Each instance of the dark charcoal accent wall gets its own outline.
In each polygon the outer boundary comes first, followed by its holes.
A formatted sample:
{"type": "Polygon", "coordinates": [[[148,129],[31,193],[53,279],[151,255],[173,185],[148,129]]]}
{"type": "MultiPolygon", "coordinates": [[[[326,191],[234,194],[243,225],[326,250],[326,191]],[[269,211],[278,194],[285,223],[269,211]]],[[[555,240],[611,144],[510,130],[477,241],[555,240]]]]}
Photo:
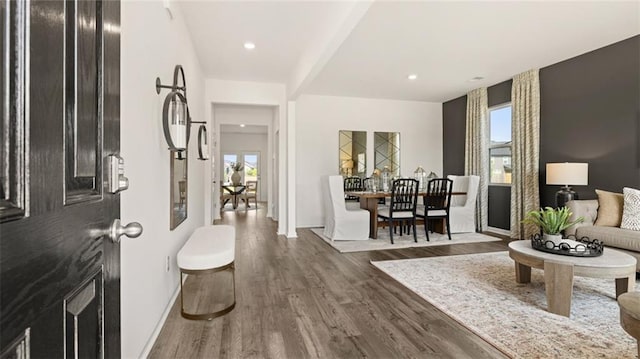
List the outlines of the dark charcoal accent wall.
{"type": "Polygon", "coordinates": [[[510,205],[511,186],[488,186],[488,201],[489,205],[488,222],[488,226],[508,230],[510,229],[510,205]]]}
{"type": "Polygon", "coordinates": [[[465,149],[466,95],[447,102],[443,104],[443,176],[452,175],[460,175],[464,174],[465,156],[465,149]]]}
{"type": "Polygon", "coordinates": [[[487,88],[487,97],[488,107],[492,107],[494,106],[503,104],[511,101],[511,97],[512,79],[505,81],[487,88]]]}
{"type": "Polygon", "coordinates": [[[620,192],[624,186],[640,188],[640,35],[631,38],[545,68],[540,70],[541,96],[540,173],[541,205],[555,205],[555,193],[560,187],[545,185],[545,164],[549,162],[589,162],[589,185],[573,187],[582,199],[596,198],[594,188],[620,192]]]}
{"type": "MultiPolygon", "coordinates": [[[[541,206],[554,205],[557,186],[546,186],[545,163],[572,161],[589,163],[589,185],[573,187],[582,199],[595,198],[594,188],[620,192],[624,186],[640,188],[640,35],[541,69],[540,73],[541,93],[540,180],[541,206]]],[[[464,134],[466,111],[466,96],[443,103],[444,174],[462,173],[464,168],[464,134]]],[[[490,107],[510,100],[511,81],[506,81],[488,88],[490,107]]],[[[493,211],[508,211],[510,198],[498,194],[496,189],[491,189],[489,204],[494,219],[499,217],[493,211]]]]}

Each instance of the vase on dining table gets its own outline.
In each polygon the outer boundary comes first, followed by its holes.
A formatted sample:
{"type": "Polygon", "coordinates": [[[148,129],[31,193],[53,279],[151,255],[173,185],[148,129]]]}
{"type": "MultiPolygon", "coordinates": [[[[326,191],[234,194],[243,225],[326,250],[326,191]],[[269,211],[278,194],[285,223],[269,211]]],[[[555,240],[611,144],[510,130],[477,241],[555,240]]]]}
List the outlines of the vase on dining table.
{"type": "Polygon", "coordinates": [[[231,176],[232,185],[237,186],[241,184],[241,176],[239,172],[235,171],[234,171],[231,176]]]}

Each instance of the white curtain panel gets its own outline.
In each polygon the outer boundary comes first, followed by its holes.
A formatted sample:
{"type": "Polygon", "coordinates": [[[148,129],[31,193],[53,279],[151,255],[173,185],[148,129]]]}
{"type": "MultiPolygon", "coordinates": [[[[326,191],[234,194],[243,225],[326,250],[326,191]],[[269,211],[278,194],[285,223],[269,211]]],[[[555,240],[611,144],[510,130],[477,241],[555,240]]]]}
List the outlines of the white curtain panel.
{"type": "Polygon", "coordinates": [[[539,149],[540,117],[540,97],[539,74],[537,68],[517,75],[513,79],[511,96],[512,102],[512,174],[511,197],[511,238],[528,239],[532,235],[539,232],[539,228],[534,225],[521,223],[527,212],[540,209],[539,194],[539,149]]]}
{"type": "Polygon", "coordinates": [[[487,88],[479,88],[467,93],[466,131],[465,146],[465,174],[479,176],[480,180],[479,187],[479,191],[476,204],[476,225],[478,231],[483,231],[487,229],[488,207],[488,185],[489,163],[489,135],[487,88]]]}

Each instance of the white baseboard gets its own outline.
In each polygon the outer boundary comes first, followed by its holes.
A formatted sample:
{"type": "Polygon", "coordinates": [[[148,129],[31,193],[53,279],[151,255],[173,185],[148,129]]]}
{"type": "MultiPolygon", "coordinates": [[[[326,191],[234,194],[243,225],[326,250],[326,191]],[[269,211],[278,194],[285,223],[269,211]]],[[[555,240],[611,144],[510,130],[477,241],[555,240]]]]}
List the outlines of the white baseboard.
{"type": "MultiPolygon", "coordinates": [[[[178,285],[172,297],[164,311],[161,318],[144,348],[139,358],[148,358],[149,354],[159,335],[174,304],[177,299],[180,292],[180,285],[178,285]]],[[[184,284],[188,275],[184,275],[182,283],[184,284]]]]}
{"type": "Polygon", "coordinates": [[[305,225],[298,225],[295,227],[300,228],[319,228],[324,227],[324,224],[312,225],[314,224],[308,225],[309,224],[305,225]]]}

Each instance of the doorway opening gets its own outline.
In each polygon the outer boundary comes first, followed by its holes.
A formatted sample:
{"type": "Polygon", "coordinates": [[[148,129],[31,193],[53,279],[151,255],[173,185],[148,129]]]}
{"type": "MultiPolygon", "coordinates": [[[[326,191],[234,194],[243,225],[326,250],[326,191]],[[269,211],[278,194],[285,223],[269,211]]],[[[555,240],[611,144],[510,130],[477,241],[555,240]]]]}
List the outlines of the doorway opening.
{"type": "Polygon", "coordinates": [[[220,127],[220,147],[221,161],[216,169],[219,177],[221,195],[220,208],[221,212],[238,209],[242,210],[248,205],[248,209],[253,209],[251,205],[244,202],[245,195],[252,196],[250,203],[257,202],[258,207],[268,207],[268,200],[269,178],[267,174],[270,170],[268,161],[262,161],[263,154],[268,153],[269,149],[268,126],[262,125],[241,125],[223,124],[220,127]]]}

